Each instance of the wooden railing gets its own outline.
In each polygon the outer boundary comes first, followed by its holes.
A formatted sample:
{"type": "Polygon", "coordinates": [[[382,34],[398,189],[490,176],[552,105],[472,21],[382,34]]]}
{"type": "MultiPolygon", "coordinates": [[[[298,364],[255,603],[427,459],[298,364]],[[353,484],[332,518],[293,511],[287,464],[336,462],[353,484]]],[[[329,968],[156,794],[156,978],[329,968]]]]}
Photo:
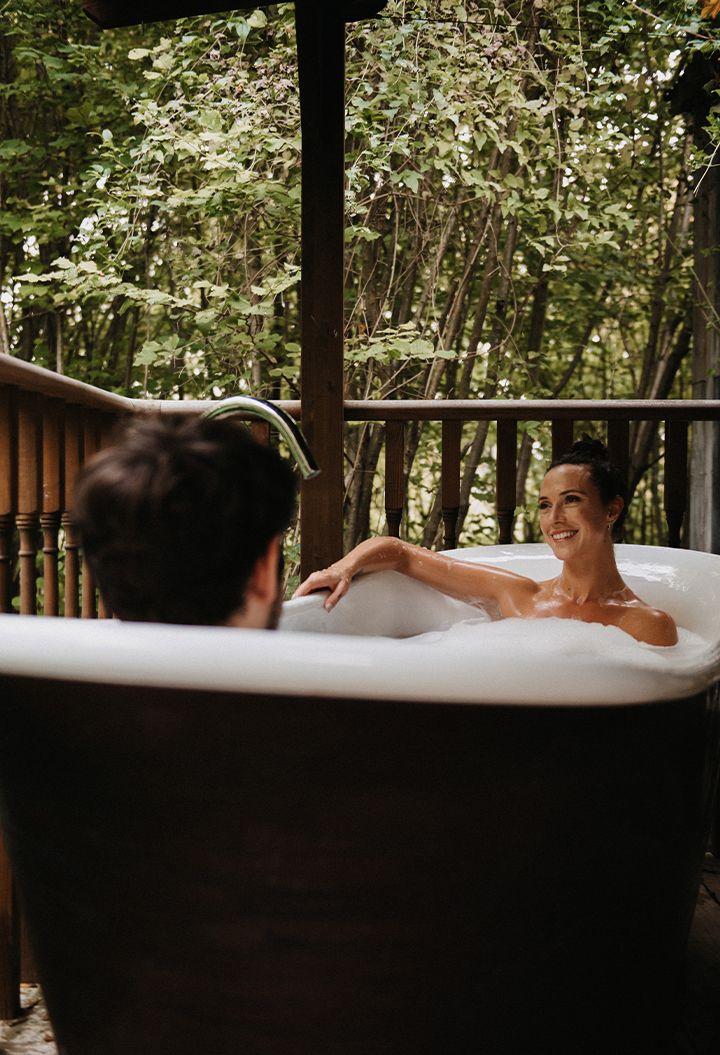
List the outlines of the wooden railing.
{"type": "MultiPolygon", "coordinates": [[[[693,421],[720,421],[720,400],[609,400],[603,401],[557,400],[372,400],[344,402],[344,419],[347,424],[382,423],[385,429],[385,514],[388,534],[398,536],[407,501],[404,474],[406,426],[414,422],[442,423],[441,488],[444,549],[456,548],[460,500],[462,426],[469,422],[494,422],[497,428],[496,457],[496,510],[499,544],[512,543],[516,502],[519,423],[551,423],[553,459],[568,451],[581,422],[604,422],[610,458],[627,480],[630,464],[630,427],[633,422],[651,422],[664,424],[664,506],[669,546],[680,546],[687,505],[689,433],[693,421]]],[[[135,400],[135,409],[177,414],[197,414],[210,407],[211,401],[163,401],[135,400]]],[[[302,418],[300,401],[281,401],[277,404],[298,421],[302,418]]]]}
{"type": "MultiPolygon", "coordinates": [[[[94,617],[108,615],[83,562],[71,514],[75,481],[84,461],[110,443],[119,421],[139,413],[196,415],[212,404],[208,401],[152,401],[118,396],[0,354],[0,611],[36,614],[94,617]],[[37,597],[38,552],[42,551],[42,597],[37,597]]],[[[553,458],[570,447],[576,423],[605,421],[611,458],[627,476],[631,422],[664,422],[664,507],[669,545],[682,545],[688,488],[688,435],[692,421],[720,420],[720,401],[574,401],[490,400],[376,401],[346,401],[343,413],[347,424],[382,423],[385,434],[384,502],[388,534],[399,535],[407,501],[405,482],[405,449],[407,425],[423,422],[441,423],[442,448],[440,482],[444,549],[457,546],[461,487],[463,423],[496,422],[496,511],[499,543],[512,543],[515,513],[519,422],[551,422],[553,458]]],[[[302,415],[299,401],[279,403],[295,419],[302,415]]],[[[258,423],[253,428],[259,439],[267,439],[267,427],[258,423]]]]}
{"type": "Polygon", "coordinates": [[[385,422],[385,505],[388,534],[398,534],[406,499],[403,481],[405,423],[425,421],[442,422],[441,497],[445,549],[456,548],[460,500],[462,427],[465,422],[496,422],[496,510],[499,544],[512,543],[517,489],[518,428],[519,422],[551,422],[553,459],[560,456],[572,446],[576,423],[605,421],[610,458],[627,480],[630,462],[630,422],[664,422],[664,505],[670,546],[680,546],[687,504],[688,484],[688,435],[692,421],[720,421],[720,401],[672,401],[480,400],[476,401],[434,400],[430,401],[366,401],[345,403],[345,422],[385,422]]]}
{"type": "MultiPolygon", "coordinates": [[[[107,616],[83,561],[71,515],[75,480],[85,460],[110,443],[118,421],[139,413],[199,414],[211,404],[205,401],[160,401],[132,399],[114,395],[6,356],[0,356],[0,612],[17,609],[23,614],[107,616]],[[42,599],[36,595],[37,558],[42,549],[42,599]],[[13,598],[15,579],[19,579],[19,597],[13,598]]],[[[407,500],[405,485],[405,445],[407,424],[429,421],[441,423],[442,447],[440,482],[444,548],[454,548],[458,541],[462,464],[461,447],[464,422],[496,422],[496,510],[499,543],[512,543],[516,501],[519,422],[551,422],[553,458],[568,449],[573,439],[575,423],[605,421],[611,458],[627,475],[631,421],[664,422],[664,503],[669,545],[681,545],[688,493],[688,433],[692,421],[720,419],[720,401],[535,401],[531,400],[399,401],[347,401],[343,412],[347,423],[383,423],[385,431],[385,509],[388,534],[399,535],[407,500]]],[[[298,420],[302,414],[299,402],[284,402],[279,405],[298,420]]],[[[267,438],[266,425],[253,426],[258,438],[267,438]]]]}
{"type": "MultiPolygon", "coordinates": [[[[58,615],[91,617],[98,613],[96,592],[87,568],[81,569],[80,546],[71,516],[76,478],[84,462],[109,443],[119,420],[134,412],[134,401],[56,375],[2,355],[0,366],[0,612],[12,612],[15,559],[19,568],[19,613],[26,615],[36,614],[40,608],[45,615],[58,615]],[[41,549],[43,557],[43,593],[40,605],[37,593],[37,558],[41,549]],[[62,583],[59,578],[60,556],[65,570],[62,583]]],[[[106,614],[100,604],[100,615],[106,614]]]]}

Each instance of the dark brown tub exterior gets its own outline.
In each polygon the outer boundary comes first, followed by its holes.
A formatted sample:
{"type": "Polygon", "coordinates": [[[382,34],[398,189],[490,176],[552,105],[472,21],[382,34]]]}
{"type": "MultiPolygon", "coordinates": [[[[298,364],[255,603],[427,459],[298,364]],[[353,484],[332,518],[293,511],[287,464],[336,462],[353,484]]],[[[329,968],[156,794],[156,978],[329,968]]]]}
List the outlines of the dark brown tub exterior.
{"type": "Polygon", "coordinates": [[[697,891],[716,742],[712,727],[717,690],[681,701],[620,707],[522,707],[296,698],[95,685],[3,676],[0,680],[0,778],[3,817],[50,1013],[63,1055],[528,1055],[538,1052],[609,1055],[662,1051],[678,1007],[686,941],[697,891]]]}

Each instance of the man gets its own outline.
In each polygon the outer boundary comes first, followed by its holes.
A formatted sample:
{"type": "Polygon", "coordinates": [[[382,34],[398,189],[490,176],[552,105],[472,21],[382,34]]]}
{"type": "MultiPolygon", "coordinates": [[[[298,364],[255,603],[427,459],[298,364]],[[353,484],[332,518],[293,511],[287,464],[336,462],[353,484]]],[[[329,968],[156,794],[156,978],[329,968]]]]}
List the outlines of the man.
{"type": "Polygon", "coordinates": [[[148,417],[131,425],[118,444],[97,456],[84,470],[78,486],[75,515],[89,567],[109,608],[121,620],[274,629],[278,623],[281,604],[282,538],[294,510],[296,486],[292,469],[273,449],[256,443],[244,428],[227,420],[148,417]]]}

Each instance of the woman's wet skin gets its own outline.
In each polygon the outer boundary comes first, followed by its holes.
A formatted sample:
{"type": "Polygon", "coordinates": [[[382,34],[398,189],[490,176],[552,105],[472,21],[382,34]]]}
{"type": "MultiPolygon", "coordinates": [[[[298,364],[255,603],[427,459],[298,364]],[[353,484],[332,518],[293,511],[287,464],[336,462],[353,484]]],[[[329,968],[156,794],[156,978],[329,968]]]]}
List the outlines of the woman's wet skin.
{"type": "Polygon", "coordinates": [[[637,639],[654,645],[673,645],[678,641],[674,621],[664,613],[649,607],[625,585],[616,566],[612,537],[613,525],[622,512],[623,502],[619,496],[605,505],[586,465],[562,465],[549,470],[543,481],[539,502],[542,535],[564,567],[558,577],[540,583],[505,569],[454,559],[390,538],[378,538],[362,543],[332,567],[313,574],[297,589],[296,598],[320,589],[331,590],[324,606],[330,611],[346,592],[355,574],[394,569],[467,603],[479,605],[494,600],[503,617],[540,618],[559,617],[618,626],[637,639]]]}

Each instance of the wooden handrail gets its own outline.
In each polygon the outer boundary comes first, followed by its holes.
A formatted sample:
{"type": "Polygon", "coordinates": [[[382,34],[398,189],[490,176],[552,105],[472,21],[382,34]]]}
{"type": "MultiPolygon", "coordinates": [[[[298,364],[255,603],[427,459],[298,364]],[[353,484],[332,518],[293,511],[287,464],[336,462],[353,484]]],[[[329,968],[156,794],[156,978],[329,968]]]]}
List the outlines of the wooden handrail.
{"type": "Polygon", "coordinates": [[[77,380],[65,377],[54,372],[5,354],[0,353],[0,384],[14,386],[23,391],[36,393],[43,396],[61,399],[67,403],[89,407],[93,409],[117,413],[134,411],[136,401],[124,396],[107,392],[101,389],[77,380]]]}
{"type": "MultiPolygon", "coordinates": [[[[715,421],[720,420],[720,400],[484,400],[349,400],[344,403],[344,418],[347,423],[402,421],[477,421],[483,420],[550,421],[601,421],[666,421],[715,421]]],[[[136,399],[129,401],[137,411],[192,415],[201,413],[214,403],[209,400],[148,400],[136,399]]],[[[272,401],[297,421],[301,419],[301,401],[272,401]]]]}
{"type": "MultiPolygon", "coordinates": [[[[720,420],[720,400],[497,400],[349,400],[344,403],[344,421],[352,423],[375,421],[467,421],[493,420],[542,421],[570,419],[615,421],[620,420],[675,421],[720,420]]],[[[122,396],[64,376],[4,354],[0,354],[0,383],[49,397],[59,398],[68,403],[116,413],[158,412],[164,414],[196,415],[213,405],[214,400],[155,400],[122,396]]],[[[301,402],[297,400],[281,400],[274,403],[296,420],[301,419],[301,402]]]]}
{"type": "Polygon", "coordinates": [[[454,420],[469,421],[492,420],[542,421],[559,419],[611,421],[621,419],[657,421],[668,420],[720,420],[720,400],[597,400],[383,400],[345,401],[345,420],[349,422],[384,421],[447,421],[454,420]]]}

